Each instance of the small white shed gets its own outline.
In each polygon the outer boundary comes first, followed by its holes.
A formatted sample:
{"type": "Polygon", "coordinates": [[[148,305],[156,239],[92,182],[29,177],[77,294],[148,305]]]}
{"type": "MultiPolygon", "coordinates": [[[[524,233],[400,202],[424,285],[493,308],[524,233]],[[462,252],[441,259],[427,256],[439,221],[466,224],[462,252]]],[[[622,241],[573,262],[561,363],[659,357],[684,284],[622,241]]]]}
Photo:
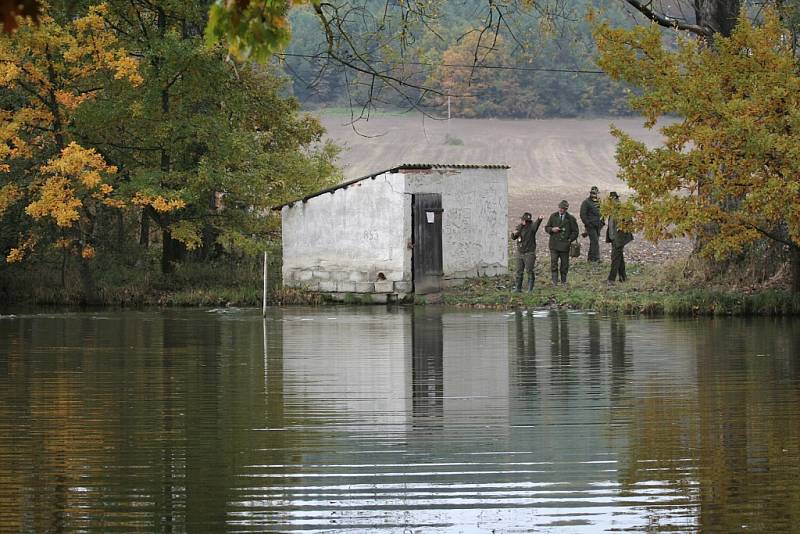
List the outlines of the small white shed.
{"type": "Polygon", "coordinates": [[[405,164],[343,183],[278,207],[282,214],[283,282],[286,287],[301,287],[342,297],[349,293],[369,294],[378,302],[402,298],[410,293],[424,294],[439,291],[443,286],[461,282],[471,277],[506,273],[508,260],[507,235],[508,198],[507,165],[405,164]]]}

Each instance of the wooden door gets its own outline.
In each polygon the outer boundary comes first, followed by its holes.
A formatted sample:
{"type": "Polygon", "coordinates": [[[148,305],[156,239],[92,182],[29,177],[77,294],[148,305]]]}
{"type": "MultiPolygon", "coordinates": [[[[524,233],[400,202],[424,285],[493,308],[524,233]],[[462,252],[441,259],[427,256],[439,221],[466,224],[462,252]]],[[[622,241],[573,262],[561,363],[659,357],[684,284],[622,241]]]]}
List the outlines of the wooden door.
{"type": "Polygon", "coordinates": [[[441,291],[441,279],[443,275],[442,250],[442,219],[443,213],[441,195],[429,193],[413,195],[412,225],[413,253],[412,263],[413,271],[414,293],[419,294],[434,293],[441,291]]]}

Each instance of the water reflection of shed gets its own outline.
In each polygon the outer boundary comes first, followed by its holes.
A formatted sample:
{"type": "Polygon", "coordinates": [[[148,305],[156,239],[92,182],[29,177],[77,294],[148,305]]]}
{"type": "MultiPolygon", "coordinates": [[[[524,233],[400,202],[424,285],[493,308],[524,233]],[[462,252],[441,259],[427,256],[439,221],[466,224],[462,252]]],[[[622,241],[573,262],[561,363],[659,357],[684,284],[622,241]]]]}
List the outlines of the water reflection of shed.
{"type": "MultiPolygon", "coordinates": [[[[465,425],[482,427],[502,425],[509,410],[507,318],[500,314],[473,315],[464,313],[442,314],[440,310],[416,310],[412,313],[385,313],[383,308],[365,307],[354,313],[340,313],[330,318],[314,314],[306,316],[285,316],[281,323],[282,355],[285,393],[288,397],[314,406],[312,412],[336,413],[338,428],[352,430],[370,426],[401,431],[418,427],[435,428],[456,440],[461,440],[465,425]]],[[[498,429],[491,439],[502,437],[503,430],[498,429]]]]}
{"type": "Polygon", "coordinates": [[[506,273],[507,267],[507,165],[462,165],[406,164],[343,183],[281,206],[283,239],[283,281],[286,286],[301,287],[342,297],[347,294],[366,294],[376,301],[392,300],[413,292],[418,294],[438,291],[442,286],[459,282],[471,277],[506,273]]]}

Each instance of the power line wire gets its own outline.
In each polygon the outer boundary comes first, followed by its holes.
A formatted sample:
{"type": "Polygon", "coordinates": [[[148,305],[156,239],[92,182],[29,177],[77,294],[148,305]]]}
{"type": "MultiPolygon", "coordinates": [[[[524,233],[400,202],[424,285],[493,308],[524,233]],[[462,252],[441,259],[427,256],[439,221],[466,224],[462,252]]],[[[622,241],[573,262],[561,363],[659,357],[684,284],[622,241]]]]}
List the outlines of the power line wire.
{"type": "MultiPolygon", "coordinates": [[[[600,70],[578,69],[562,69],[550,68],[528,67],[501,65],[495,65],[475,64],[475,65],[439,63],[417,62],[403,62],[395,65],[402,66],[408,65],[419,66],[453,68],[485,69],[498,70],[507,70],[537,72],[563,73],[574,74],[605,74],[605,72],[600,70]]],[[[285,58],[290,57],[319,60],[329,60],[333,58],[323,55],[296,54],[294,53],[280,53],[275,55],[285,58]]]]}

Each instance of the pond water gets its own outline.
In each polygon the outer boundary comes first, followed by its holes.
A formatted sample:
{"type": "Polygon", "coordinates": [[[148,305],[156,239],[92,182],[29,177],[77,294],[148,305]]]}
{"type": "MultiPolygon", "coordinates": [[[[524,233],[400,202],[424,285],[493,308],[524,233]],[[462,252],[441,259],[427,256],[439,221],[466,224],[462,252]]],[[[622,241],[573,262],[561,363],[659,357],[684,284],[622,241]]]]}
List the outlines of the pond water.
{"type": "Polygon", "coordinates": [[[564,312],[464,312],[425,308],[274,308],[263,321],[258,310],[139,311],[0,315],[0,532],[432,532],[793,531],[800,523],[800,319],[637,319],[564,312]]]}

